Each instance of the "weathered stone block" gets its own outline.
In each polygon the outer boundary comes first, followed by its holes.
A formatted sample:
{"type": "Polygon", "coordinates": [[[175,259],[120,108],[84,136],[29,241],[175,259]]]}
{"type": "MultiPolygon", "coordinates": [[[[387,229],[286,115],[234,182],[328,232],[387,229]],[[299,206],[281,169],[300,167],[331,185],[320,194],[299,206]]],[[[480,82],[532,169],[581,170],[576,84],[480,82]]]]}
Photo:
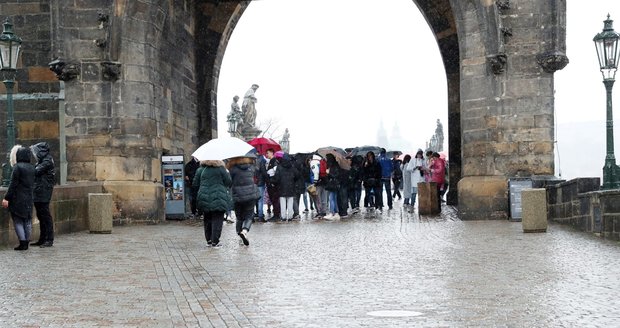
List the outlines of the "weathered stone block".
{"type": "Polygon", "coordinates": [[[25,121],[17,121],[17,126],[19,133],[20,139],[50,139],[59,137],[59,127],[57,121],[25,121]]]}
{"type": "Polygon", "coordinates": [[[541,188],[535,189],[524,189],[522,192],[522,205],[523,211],[522,226],[524,232],[546,232],[548,223],[547,222],[547,213],[546,190],[541,188]]]}
{"type": "Polygon", "coordinates": [[[145,221],[160,222],[165,220],[164,201],[164,189],[161,182],[131,181],[106,181],[104,184],[104,190],[114,195],[114,204],[115,202],[114,215],[116,221],[119,218],[145,221]]]}
{"type": "Polygon", "coordinates": [[[47,67],[29,67],[28,70],[29,81],[32,82],[57,81],[56,75],[47,67]]]}
{"type": "Polygon", "coordinates": [[[502,176],[475,176],[473,177],[466,177],[460,180],[458,184],[459,214],[463,220],[472,220],[505,219],[509,210],[508,203],[508,188],[507,179],[502,176]]]}
{"type": "Polygon", "coordinates": [[[150,159],[130,157],[102,156],[98,156],[95,158],[96,168],[96,179],[100,181],[138,181],[143,180],[145,176],[146,166],[151,164],[150,159]]]}
{"type": "Polygon", "coordinates": [[[91,233],[112,233],[113,213],[113,198],[112,194],[102,193],[88,193],[88,204],[89,208],[88,212],[89,216],[89,229],[91,233]]]}
{"type": "Polygon", "coordinates": [[[418,213],[422,215],[433,215],[439,213],[439,209],[437,189],[437,185],[434,181],[429,183],[418,183],[418,213]]]}

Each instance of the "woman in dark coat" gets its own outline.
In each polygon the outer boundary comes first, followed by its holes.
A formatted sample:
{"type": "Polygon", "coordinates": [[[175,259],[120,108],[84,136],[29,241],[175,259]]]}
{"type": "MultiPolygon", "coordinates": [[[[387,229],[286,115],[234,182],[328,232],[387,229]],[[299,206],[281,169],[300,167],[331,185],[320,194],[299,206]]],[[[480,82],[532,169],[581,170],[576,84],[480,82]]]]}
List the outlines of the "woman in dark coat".
{"type": "Polygon", "coordinates": [[[14,250],[28,250],[32,227],[33,190],[35,177],[35,171],[33,165],[30,163],[31,159],[31,153],[27,148],[17,145],[12,148],[10,155],[10,161],[13,168],[10,185],[2,202],[2,206],[9,209],[11,214],[14,226],[19,242],[19,246],[15,247],[14,250]]]}
{"type": "Polygon", "coordinates": [[[205,237],[209,246],[218,247],[222,247],[219,243],[224,219],[225,212],[232,208],[232,198],[230,194],[230,189],[232,182],[230,175],[226,169],[223,161],[217,160],[207,160],[200,163],[204,167],[200,172],[200,185],[197,196],[197,207],[203,211],[205,224],[204,223],[205,237]]]}
{"type": "Polygon", "coordinates": [[[336,220],[340,219],[339,209],[338,204],[338,195],[340,190],[342,186],[342,170],[336,160],[333,154],[326,154],[325,158],[327,165],[327,182],[325,188],[329,193],[329,203],[328,207],[329,211],[325,217],[326,220],[336,220]]]}
{"type": "Polygon", "coordinates": [[[374,207],[378,209],[382,207],[382,199],[380,199],[382,192],[381,187],[382,189],[381,180],[382,174],[381,167],[378,161],[376,160],[374,152],[371,151],[366,154],[366,159],[363,165],[362,171],[363,181],[363,185],[365,189],[364,206],[366,207],[373,206],[372,200],[370,195],[374,192],[374,195],[380,197],[375,197],[374,202],[374,207]]]}
{"type": "Polygon", "coordinates": [[[247,235],[250,230],[253,220],[253,210],[257,200],[261,197],[258,187],[254,181],[256,167],[253,158],[244,157],[242,158],[233,158],[228,161],[227,165],[232,181],[232,197],[234,204],[234,209],[236,216],[236,231],[246,246],[249,246],[249,240],[247,235]]]}
{"type": "Polygon", "coordinates": [[[284,154],[278,166],[274,175],[273,180],[277,187],[279,195],[281,217],[284,222],[293,218],[293,204],[294,198],[297,193],[296,188],[296,184],[300,178],[300,174],[295,167],[294,167],[288,154],[284,154]]]}
{"type": "Polygon", "coordinates": [[[54,228],[53,219],[49,207],[55,182],[55,167],[54,162],[49,150],[49,146],[47,142],[40,142],[30,147],[36,159],[34,187],[33,199],[37,217],[40,223],[40,233],[38,241],[31,244],[42,247],[49,247],[53,246],[54,236],[54,228]]]}

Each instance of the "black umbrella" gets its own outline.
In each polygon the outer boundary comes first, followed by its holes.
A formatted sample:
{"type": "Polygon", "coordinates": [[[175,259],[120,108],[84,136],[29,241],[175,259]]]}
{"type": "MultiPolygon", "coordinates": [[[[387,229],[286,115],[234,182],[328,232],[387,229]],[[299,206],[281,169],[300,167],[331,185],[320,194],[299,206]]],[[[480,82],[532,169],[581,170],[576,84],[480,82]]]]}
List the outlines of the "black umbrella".
{"type": "Polygon", "coordinates": [[[366,145],[364,146],[357,147],[351,152],[351,156],[360,155],[364,157],[365,157],[368,152],[372,151],[375,155],[379,155],[382,149],[381,147],[375,146],[366,145]]]}

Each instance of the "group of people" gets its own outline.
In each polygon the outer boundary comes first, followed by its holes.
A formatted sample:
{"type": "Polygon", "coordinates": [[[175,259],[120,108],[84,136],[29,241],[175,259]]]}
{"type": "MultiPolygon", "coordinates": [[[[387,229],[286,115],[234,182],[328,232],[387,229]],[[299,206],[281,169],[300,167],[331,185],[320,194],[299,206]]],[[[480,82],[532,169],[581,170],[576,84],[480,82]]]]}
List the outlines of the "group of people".
{"type": "Polygon", "coordinates": [[[219,247],[223,223],[229,212],[234,209],[236,217],[236,231],[244,244],[249,245],[249,232],[253,221],[288,221],[300,218],[300,204],[302,199],[305,207],[304,212],[316,211],[315,219],[338,220],[360,211],[361,203],[366,209],[382,211],[384,207],[384,190],[388,209],[393,209],[393,198],[404,198],[403,205],[415,206],[419,182],[435,182],[437,186],[439,210],[443,196],[447,189],[446,176],[447,166],[445,161],[437,152],[418,150],[414,158],[407,154],[401,161],[396,153],[391,159],[383,148],[377,157],[373,152],[344,158],[335,152],[329,152],[318,158],[312,154],[289,154],[269,148],[263,156],[234,158],[224,161],[199,161],[192,159],[186,166],[186,182],[191,191],[190,199],[192,215],[203,216],[205,236],[208,246],[219,247]],[[268,219],[265,213],[265,206],[271,215],[268,219]]]}
{"type": "Polygon", "coordinates": [[[19,245],[13,249],[19,251],[28,249],[29,245],[44,247],[53,247],[54,233],[53,221],[49,207],[55,183],[55,167],[53,159],[50,153],[49,145],[45,142],[40,142],[28,148],[17,145],[12,148],[10,154],[10,163],[12,171],[8,189],[2,202],[2,206],[10,211],[15,231],[19,241],[19,245]],[[38,240],[30,245],[30,241],[32,233],[32,218],[33,206],[40,223],[40,232],[38,240]],[[36,164],[32,164],[32,156],[34,156],[36,164]]]}

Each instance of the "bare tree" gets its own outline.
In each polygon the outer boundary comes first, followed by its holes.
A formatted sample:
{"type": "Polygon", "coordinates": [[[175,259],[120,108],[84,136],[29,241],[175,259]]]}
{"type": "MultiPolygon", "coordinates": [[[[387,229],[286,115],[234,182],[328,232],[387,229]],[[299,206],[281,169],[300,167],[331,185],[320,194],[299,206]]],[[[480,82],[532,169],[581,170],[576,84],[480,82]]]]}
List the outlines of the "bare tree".
{"type": "Polygon", "coordinates": [[[270,138],[277,141],[283,136],[283,133],[279,123],[278,119],[274,118],[268,118],[259,122],[258,128],[262,130],[261,137],[265,137],[270,138]]]}

